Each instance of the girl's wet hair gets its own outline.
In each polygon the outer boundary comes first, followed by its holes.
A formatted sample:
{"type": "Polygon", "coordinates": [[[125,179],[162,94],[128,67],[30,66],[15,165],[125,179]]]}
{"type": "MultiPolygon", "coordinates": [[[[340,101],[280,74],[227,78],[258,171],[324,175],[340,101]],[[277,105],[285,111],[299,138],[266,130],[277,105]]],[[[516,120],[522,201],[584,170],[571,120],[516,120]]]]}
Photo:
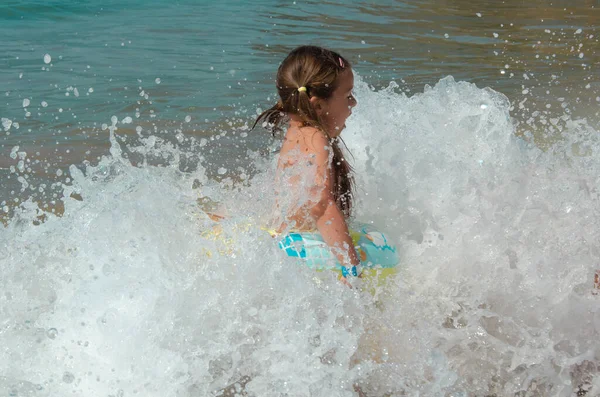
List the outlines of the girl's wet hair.
{"type": "Polygon", "coordinates": [[[341,138],[331,138],[326,130],[322,121],[309,100],[314,96],[326,100],[330,98],[338,86],[339,82],[338,76],[351,67],[350,63],[338,53],[327,49],[315,46],[302,46],[292,50],[279,67],[276,80],[276,84],[280,100],[275,105],[258,116],[253,128],[260,122],[275,135],[282,130],[288,120],[287,116],[291,114],[298,116],[302,121],[303,125],[317,128],[329,138],[331,143],[333,154],[332,164],[334,179],[333,195],[339,207],[348,218],[351,213],[354,183],[352,175],[352,168],[346,160],[340,147],[341,138]]]}

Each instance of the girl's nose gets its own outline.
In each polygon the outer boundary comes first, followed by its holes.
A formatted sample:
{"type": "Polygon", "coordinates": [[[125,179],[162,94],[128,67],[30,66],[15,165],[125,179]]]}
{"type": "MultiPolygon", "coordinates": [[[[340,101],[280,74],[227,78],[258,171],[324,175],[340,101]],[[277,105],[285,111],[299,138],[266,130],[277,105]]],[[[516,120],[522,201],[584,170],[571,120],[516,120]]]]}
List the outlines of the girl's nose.
{"type": "Polygon", "coordinates": [[[350,106],[348,107],[352,108],[356,106],[357,105],[357,101],[355,97],[353,95],[352,97],[352,101],[351,99],[350,106]]]}

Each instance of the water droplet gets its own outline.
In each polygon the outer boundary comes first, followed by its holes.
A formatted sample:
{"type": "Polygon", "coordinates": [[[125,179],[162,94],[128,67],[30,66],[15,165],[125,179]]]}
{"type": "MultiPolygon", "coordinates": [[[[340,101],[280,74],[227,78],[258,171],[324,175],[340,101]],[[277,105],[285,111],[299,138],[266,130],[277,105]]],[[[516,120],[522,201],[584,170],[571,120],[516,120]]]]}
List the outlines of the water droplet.
{"type": "Polygon", "coordinates": [[[46,332],[46,336],[50,339],[55,339],[58,333],[58,330],[55,328],[49,328],[46,332]]]}
{"type": "Polygon", "coordinates": [[[46,64],[50,64],[52,59],[50,55],[49,54],[45,54],[44,57],[44,63],[46,64]]]}
{"type": "Polygon", "coordinates": [[[10,156],[12,159],[16,159],[17,157],[17,153],[20,147],[21,146],[15,146],[11,149],[10,156]]]}
{"type": "Polygon", "coordinates": [[[156,84],[160,84],[161,83],[161,79],[160,78],[156,78],[155,81],[156,84]]]}
{"type": "Polygon", "coordinates": [[[30,104],[30,100],[28,98],[24,98],[26,99],[23,99],[23,103],[22,105],[24,108],[29,106],[30,104]]]}
{"type": "Polygon", "coordinates": [[[73,382],[75,378],[73,374],[70,372],[66,371],[63,375],[63,379],[62,377],[63,382],[68,383],[70,383],[69,384],[73,382]]]}
{"type": "Polygon", "coordinates": [[[191,116],[190,115],[186,115],[185,118],[185,122],[188,122],[188,124],[191,120],[191,116]]]}
{"type": "Polygon", "coordinates": [[[11,128],[12,124],[12,120],[11,120],[7,118],[2,118],[1,121],[3,127],[5,131],[7,131],[11,128]]]}

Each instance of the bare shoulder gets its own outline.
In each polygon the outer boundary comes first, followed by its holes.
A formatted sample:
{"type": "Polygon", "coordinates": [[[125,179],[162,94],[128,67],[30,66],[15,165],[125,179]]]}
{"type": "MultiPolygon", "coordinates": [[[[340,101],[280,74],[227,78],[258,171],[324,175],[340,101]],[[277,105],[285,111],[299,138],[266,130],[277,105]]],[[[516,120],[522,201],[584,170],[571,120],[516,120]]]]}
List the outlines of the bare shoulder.
{"type": "Polygon", "coordinates": [[[306,127],[296,128],[289,128],[285,136],[282,148],[281,147],[279,166],[285,168],[296,165],[300,165],[305,166],[309,165],[324,166],[328,166],[331,152],[329,140],[318,128],[306,127]]]}
{"type": "Polygon", "coordinates": [[[316,128],[312,127],[303,127],[301,128],[295,128],[288,130],[285,139],[284,146],[286,146],[288,150],[295,149],[301,153],[318,155],[320,154],[329,152],[330,145],[329,141],[323,132],[316,128]]]}

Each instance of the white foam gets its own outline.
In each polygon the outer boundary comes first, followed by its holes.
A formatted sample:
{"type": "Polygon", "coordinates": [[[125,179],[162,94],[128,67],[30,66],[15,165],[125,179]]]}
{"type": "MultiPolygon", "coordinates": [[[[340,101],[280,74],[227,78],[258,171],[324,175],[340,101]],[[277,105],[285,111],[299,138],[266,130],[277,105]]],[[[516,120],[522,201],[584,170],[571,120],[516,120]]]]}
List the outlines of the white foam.
{"type": "MultiPolygon", "coordinates": [[[[157,136],[140,138],[144,145],[127,149],[145,160],[132,165],[124,158],[115,138],[117,116],[108,125],[112,156],[82,171],[71,166],[72,187],[65,187],[65,213],[33,227],[40,213],[34,201],[25,201],[7,228],[0,229],[0,272],[4,283],[0,295],[0,341],[7,354],[0,356],[0,384],[24,394],[36,389],[50,395],[82,395],[207,396],[239,381],[249,395],[270,395],[350,396],[356,380],[371,394],[468,395],[511,395],[534,387],[542,394],[568,394],[598,364],[599,300],[590,293],[593,272],[599,262],[598,157],[598,129],[583,120],[566,121],[563,140],[544,152],[520,139],[508,111],[510,103],[502,94],[448,78],[412,97],[397,94],[394,86],[375,93],[357,78],[356,95],[359,101],[343,135],[354,156],[358,187],[357,216],[386,230],[402,251],[402,270],[389,289],[378,289],[380,303],[374,304],[372,295],[341,286],[332,274],[312,272],[281,254],[270,236],[261,229],[272,204],[271,168],[257,158],[253,166],[263,171],[235,189],[228,177],[219,184],[207,178],[202,167],[194,172],[181,172],[181,162],[189,156],[157,136]],[[197,202],[215,202],[229,214],[218,231],[197,202]],[[154,157],[168,163],[160,168],[148,165],[154,157]]],[[[211,143],[204,138],[197,145],[209,151],[211,143]]]]}

